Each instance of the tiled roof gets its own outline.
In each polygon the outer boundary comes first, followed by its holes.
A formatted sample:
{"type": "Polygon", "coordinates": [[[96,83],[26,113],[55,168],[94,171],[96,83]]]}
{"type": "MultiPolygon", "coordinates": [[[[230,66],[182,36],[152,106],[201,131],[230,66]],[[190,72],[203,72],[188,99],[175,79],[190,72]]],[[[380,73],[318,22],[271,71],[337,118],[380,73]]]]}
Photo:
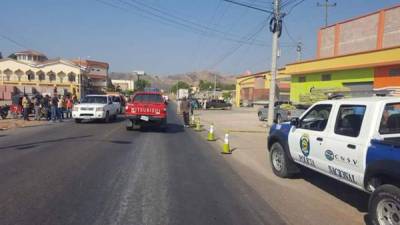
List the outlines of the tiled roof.
{"type": "Polygon", "coordinates": [[[105,62],[96,61],[90,60],[85,60],[73,59],[75,60],[70,60],[73,62],[78,65],[88,67],[99,67],[108,69],[109,68],[109,64],[105,62]]]}
{"type": "Polygon", "coordinates": [[[24,50],[26,51],[22,51],[14,53],[16,55],[33,55],[46,57],[47,56],[42,53],[37,51],[31,50],[24,50]]]}

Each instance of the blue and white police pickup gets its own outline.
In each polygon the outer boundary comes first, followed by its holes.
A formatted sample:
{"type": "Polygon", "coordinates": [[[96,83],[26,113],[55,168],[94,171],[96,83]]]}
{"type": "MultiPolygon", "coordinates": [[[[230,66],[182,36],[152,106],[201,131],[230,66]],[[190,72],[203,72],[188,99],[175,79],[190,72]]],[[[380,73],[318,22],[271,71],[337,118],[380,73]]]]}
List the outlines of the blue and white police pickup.
{"type": "Polygon", "coordinates": [[[400,98],[388,97],[371,97],[322,101],[315,104],[303,113],[301,117],[292,119],[290,123],[275,124],[271,127],[268,139],[268,147],[273,173],[280,177],[287,178],[300,171],[298,165],[304,166],[359,189],[371,193],[369,203],[369,214],[372,224],[381,225],[391,224],[400,225],[400,98]]]}

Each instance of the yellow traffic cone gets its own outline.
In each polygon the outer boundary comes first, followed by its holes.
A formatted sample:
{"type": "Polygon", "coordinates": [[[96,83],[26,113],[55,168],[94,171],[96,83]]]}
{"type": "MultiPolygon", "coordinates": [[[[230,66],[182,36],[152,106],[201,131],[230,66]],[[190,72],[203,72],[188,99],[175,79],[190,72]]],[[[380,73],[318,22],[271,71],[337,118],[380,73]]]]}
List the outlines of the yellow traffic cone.
{"type": "Polygon", "coordinates": [[[208,134],[207,140],[210,141],[214,141],[216,140],[214,136],[214,125],[212,124],[211,123],[210,128],[208,134]]]}
{"type": "Polygon", "coordinates": [[[193,127],[196,125],[195,120],[195,116],[192,114],[190,122],[190,126],[193,127]]]}
{"type": "Polygon", "coordinates": [[[223,149],[221,153],[224,154],[231,154],[231,150],[229,144],[229,134],[227,133],[226,132],[224,140],[223,149]]]}
{"type": "Polygon", "coordinates": [[[196,121],[196,125],[194,130],[199,132],[203,130],[201,130],[200,118],[198,117],[196,121]]]}

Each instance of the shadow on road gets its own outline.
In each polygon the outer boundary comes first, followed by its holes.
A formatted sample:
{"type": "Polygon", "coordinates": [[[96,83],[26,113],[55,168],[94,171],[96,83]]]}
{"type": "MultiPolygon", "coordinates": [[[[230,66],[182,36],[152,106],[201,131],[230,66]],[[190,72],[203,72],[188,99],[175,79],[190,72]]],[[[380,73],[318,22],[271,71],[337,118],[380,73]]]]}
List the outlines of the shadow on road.
{"type": "Polygon", "coordinates": [[[129,141],[115,140],[111,140],[108,142],[116,144],[130,144],[133,142],[129,141]]]}
{"type": "Polygon", "coordinates": [[[80,123],[89,124],[110,124],[117,123],[125,121],[125,117],[120,115],[121,116],[116,116],[118,117],[114,120],[110,119],[110,122],[108,123],[105,122],[100,119],[88,120],[84,120],[80,123]]]}
{"type": "Polygon", "coordinates": [[[149,132],[162,133],[166,133],[170,134],[183,132],[184,130],[184,129],[183,125],[177,124],[175,124],[169,123],[165,129],[164,131],[161,127],[151,126],[142,126],[140,129],[141,132],[149,132]]]}
{"type": "Polygon", "coordinates": [[[23,149],[27,149],[33,147],[31,146],[36,147],[35,145],[42,144],[59,142],[66,141],[81,139],[90,137],[93,135],[87,135],[83,136],[79,136],[62,138],[47,140],[40,141],[27,143],[14,145],[5,146],[1,146],[0,149],[0,150],[12,148],[23,149]]]}
{"type": "Polygon", "coordinates": [[[294,177],[294,179],[303,179],[312,184],[329,193],[330,194],[354,207],[359,211],[364,213],[368,212],[368,208],[369,194],[345,184],[338,181],[334,179],[318,173],[307,168],[302,167],[301,169],[302,173],[294,177]]]}

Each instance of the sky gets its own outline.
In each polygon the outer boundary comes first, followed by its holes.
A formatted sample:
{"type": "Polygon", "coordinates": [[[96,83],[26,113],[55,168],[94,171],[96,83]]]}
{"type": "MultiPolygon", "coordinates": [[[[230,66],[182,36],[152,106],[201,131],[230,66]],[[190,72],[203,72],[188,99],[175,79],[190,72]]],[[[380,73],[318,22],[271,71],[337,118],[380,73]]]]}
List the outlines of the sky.
{"type": "MultiPolygon", "coordinates": [[[[142,70],[149,74],[166,75],[204,70],[215,71],[227,75],[240,75],[246,71],[257,72],[268,70],[270,66],[272,36],[268,28],[268,13],[232,4],[222,0],[34,0],[1,0],[0,27],[0,52],[5,56],[20,50],[31,49],[45,53],[50,58],[60,57],[69,59],[78,58],[104,61],[110,63],[110,71],[119,72],[127,72],[142,70]]],[[[302,59],[315,59],[317,40],[317,31],[324,26],[324,8],[317,7],[317,1],[324,2],[324,0],[281,0],[288,5],[281,10],[287,14],[284,18],[285,26],[280,41],[279,67],[297,60],[296,45],[299,40],[302,44],[302,59]]],[[[329,0],[330,3],[338,3],[335,7],[329,8],[329,25],[398,4],[400,0],[329,0]]],[[[272,10],[272,0],[234,0],[268,10],[272,10]]]]}

